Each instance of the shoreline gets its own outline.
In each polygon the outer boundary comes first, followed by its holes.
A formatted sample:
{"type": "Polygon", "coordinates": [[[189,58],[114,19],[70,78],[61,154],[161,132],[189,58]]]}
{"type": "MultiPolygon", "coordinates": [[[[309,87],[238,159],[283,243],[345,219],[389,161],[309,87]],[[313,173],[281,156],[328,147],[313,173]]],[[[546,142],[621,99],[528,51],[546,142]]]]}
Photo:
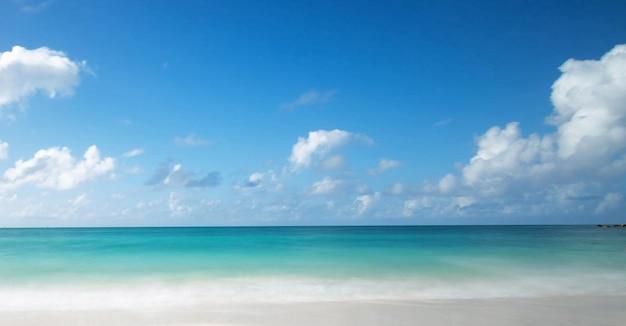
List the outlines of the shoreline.
{"type": "Polygon", "coordinates": [[[626,295],[612,296],[580,296],[473,299],[391,301],[343,301],[339,302],[210,304],[186,307],[172,306],[155,306],[149,309],[85,309],[81,310],[61,309],[41,311],[34,310],[28,311],[0,310],[0,324],[41,325],[242,325],[419,325],[472,325],[497,326],[532,325],[623,325],[626,318],[626,312],[623,308],[626,303],[626,295]]]}

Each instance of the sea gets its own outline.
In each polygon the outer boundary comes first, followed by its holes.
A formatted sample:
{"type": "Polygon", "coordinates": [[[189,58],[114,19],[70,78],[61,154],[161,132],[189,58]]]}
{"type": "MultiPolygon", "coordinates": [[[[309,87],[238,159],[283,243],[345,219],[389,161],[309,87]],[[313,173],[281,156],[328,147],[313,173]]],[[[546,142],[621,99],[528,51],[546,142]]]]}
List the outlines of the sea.
{"type": "Polygon", "coordinates": [[[592,295],[626,295],[626,228],[600,228],[590,225],[560,226],[343,226],[321,227],[211,227],[105,228],[46,228],[0,229],[0,310],[91,309],[104,307],[112,309],[151,307],[187,307],[225,303],[291,303],[384,300],[431,300],[592,295]]]}

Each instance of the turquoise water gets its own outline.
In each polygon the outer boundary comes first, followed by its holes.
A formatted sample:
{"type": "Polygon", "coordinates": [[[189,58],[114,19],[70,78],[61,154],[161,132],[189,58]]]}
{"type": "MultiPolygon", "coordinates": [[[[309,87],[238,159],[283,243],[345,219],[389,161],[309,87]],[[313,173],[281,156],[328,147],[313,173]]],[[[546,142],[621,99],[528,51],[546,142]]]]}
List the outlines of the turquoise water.
{"type": "Polygon", "coordinates": [[[593,294],[626,294],[626,229],[602,229],[590,226],[417,226],[413,227],[282,227],[218,228],[78,228],[56,229],[0,229],[0,302],[12,301],[13,308],[30,308],[34,305],[49,306],[57,302],[76,305],[91,304],[202,304],[212,302],[249,301],[305,301],[391,299],[395,300],[512,297],[593,294]]]}

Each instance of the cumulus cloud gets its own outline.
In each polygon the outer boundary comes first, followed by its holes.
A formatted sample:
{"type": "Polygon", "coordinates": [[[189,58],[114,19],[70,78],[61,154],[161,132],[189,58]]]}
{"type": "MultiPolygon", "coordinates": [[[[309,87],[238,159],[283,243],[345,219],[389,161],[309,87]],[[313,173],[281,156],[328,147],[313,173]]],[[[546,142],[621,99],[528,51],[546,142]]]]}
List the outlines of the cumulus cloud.
{"type": "Polygon", "coordinates": [[[369,173],[373,175],[377,175],[382,173],[385,171],[396,168],[399,168],[403,166],[403,163],[401,162],[389,159],[382,158],[379,162],[376,168],[372,169],[369,170],[369,173]]]}
{"type": "Polygon", "coordinates": [[[524,183],[533,183],[537,186],[542,186],[553,173],[558,163],[554,159],[554,143],[551,135],[543,137],[533,134],[526,138],[522,136],[517,122],[508,124],[504,129],[497,127],[491,128],[477,140],[478,149],[476,155],[470,159],[469,164],[462,169],[464,183],[486,195],[501,195],[515,182],[519,187],[524,183]]]}
{"type": "Polygon", "coordinates": [[[0,141],[0,160],[4,160],[8,158],[8,147],[9,147],[8,143],[0,141]]]}
{"type": "Polygon", "coordinates": [[[174,142],[176,145],[183,146],[206,146],[210,145],[210,141],[198,138],[193,134],[191,134],[186,137],[175,137],[174,142]]]}
{"type": "Polygon", "coordinates": [[[0,108],[16,102],[24,101],[28,97],[40,92],[44,93],[50,98],[72,95],[75,87],[79,84],[79,73],[86,68],[86,62],[76,62],[69,59],[64,52],[52,50],[46,47],[29,50],[20,46],[14,46],[11,51],[7,51],[0,54],[0,108]]]}
{"type": "Polygon", "coordinates": [[[15,167],[9,169],[4,172],[0,185],[3,188],[15,188],[29,184],[41,188],[45,188],[61,190],[72,189],[87,181],[94,179],[113,170],[115,166],[114,159],[109,157],[101,158],[99,150],[93,145],[87,149],[82,159],[77,159],[72,156],[70,150],[66,147],[54,147],[47,149],[42,149],[35,153],[34,157],[28,160],[19,160],[15,162],[15,167]]]}
{"type": "Polygon", "coordinates": [[[307,105],[329,102],[332,98],[337,92],[336,90],[331,90],[323,92],[319,92],[316,90],[310,90],[300,96],[296,99],[290,102],[282,104],[282,107],[288,109],[295,109],[295,108],[307,105]]]}
{"type": "Polygon", "coordinates": [[[299,137],[297,143],[293,146],[291,155],[289,159],[292,171],[296,171],[310,166],[315,161],[323,160],[327,154],[331,151],[351,143],[358,143],[373,144],[373,141],[365,135],[357,134],[342,130],[335,129],[330,131],[326,130],[310,131],[307,138],[299,137]]]}
{"type": "Polygon", "coordinates": [[[220,185],[222,180],[221,174],[217,171],[209,172],[202,177],[198,177],[195,172],[189,170],[183,169],[181,164],[176,164],[172,166],[172,161],[162,162],[155,172],[145,183],[146,185],[163,187],[166,186],[181,188],[201,188],[212,187],[220,185]]]}
{"type": "Polygon", "coordinates": [[[554,114],[547,121],[559,127],[556,139],[559,146],[558,153],[561,158],[568,158],[582,153],[585,158],[605,157],[624,149],[626,145],[626,86],[626,45],[619,45],[604,55],[599,61],[593,60],[586,60],[582,61],[571,59],[561,66],[562,76],[554,83],[551,98],[555,108],[554,114]]]}
{"type": "MultiPolygon", "coordinates": [[[[611,186],[622,184],[626,169],[626,45],[618,45],[607,53],[599,60],[569,60],[560,67],[562,74],[553,85],[551,98],[554,106],[554,113],[545,120],[556,127],[556,131],[545,135],[533,134],[523,136],[518,122],[511,122],[503,128],[493,127],[477,138],[477,152],[461,170],[460,180],[449,174],[439,182],[440,193],[451,193],[465,189],[483,197],[493,197],[514,195],[535,198],[532,194],[545,193],[546,189],[568,189],[576,192],[568,194],[567,199],[571,204],[571,198],[587,198],[598,203],[596,212],[603,212],[624,198],[620,194],[611,193],[611,186]]],[[[552,196],[555,201],[560,198],[552,196]]]]}

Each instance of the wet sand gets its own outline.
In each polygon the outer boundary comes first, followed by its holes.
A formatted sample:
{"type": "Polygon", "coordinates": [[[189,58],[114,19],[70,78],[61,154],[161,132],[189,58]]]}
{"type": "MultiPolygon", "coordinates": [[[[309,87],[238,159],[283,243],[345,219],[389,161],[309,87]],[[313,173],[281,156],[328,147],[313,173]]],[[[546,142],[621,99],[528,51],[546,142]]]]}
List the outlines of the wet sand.
{"type": "Polygon", "coordinates": [[[0,324],[41,325],[276,325],[465,325],[495,326],[522,325],[597,325],[614,326],[626,324],[626,296],[569,296],[565,297],[482,299],[415,301],[360,301],[289,303],[214,304],[195,307],[165,306],[139,310],[127,309],[110,309],[74,310],[70,307],[62,310],[57,309],[34,311],[23,310],[17,311],[0,310],[0,324]]]}

